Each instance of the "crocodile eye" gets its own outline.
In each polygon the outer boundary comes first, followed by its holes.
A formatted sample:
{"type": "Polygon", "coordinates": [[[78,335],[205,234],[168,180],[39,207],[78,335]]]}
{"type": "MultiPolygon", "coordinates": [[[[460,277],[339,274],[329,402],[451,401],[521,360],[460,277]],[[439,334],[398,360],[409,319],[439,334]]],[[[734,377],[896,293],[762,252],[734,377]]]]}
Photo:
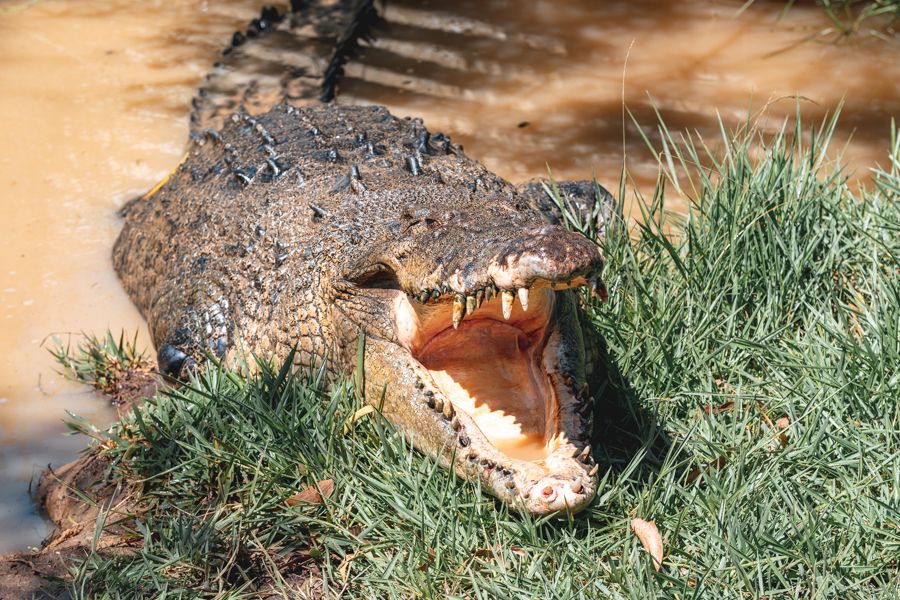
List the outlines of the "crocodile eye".
{"type": "Polygon", "coordinates": [[[354,281],[358,287],[370,289],[385,289],[402,290],[399,280],[393,269],[383,264],[379,264],[374,266],[372,270],[368,271],[354,281]]]}

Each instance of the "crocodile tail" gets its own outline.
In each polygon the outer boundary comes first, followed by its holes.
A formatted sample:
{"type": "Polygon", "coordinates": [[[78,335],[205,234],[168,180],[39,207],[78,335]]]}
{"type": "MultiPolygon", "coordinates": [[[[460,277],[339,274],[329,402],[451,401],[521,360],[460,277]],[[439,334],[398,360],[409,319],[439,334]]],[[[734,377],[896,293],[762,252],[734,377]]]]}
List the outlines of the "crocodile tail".
{"type": "Polygon", "coordinates": [[[369,39],[378,18],[374,0],[339,0],[335,2],[316,0],[292,0],[290,11],[284,15],[272,7],[263,8],[259,18],[253,20],[245,31],[235,33],[221,60],[215,63],[212,70],[204,79],[193,101],[190,119],[191,136],[196,136],[210,130],[219,130],[232,113],[242,111],[252,115],[261,113],[284,101],[297,107],[333,100],[346,61],[357,51],[359,39],[369,39]]]}
{"type": "Polygon", "coordinates": [[[359,49],[359,41],[372,39],[375,26],[380,20],[373,0],[357,0],[349,22],[338,41],[330,62],[324,74],[320,99],[324,102],[329,102],[335,98],[338,83],[344,72],[343,68],[349,58],[353,57],[359,49]]]}

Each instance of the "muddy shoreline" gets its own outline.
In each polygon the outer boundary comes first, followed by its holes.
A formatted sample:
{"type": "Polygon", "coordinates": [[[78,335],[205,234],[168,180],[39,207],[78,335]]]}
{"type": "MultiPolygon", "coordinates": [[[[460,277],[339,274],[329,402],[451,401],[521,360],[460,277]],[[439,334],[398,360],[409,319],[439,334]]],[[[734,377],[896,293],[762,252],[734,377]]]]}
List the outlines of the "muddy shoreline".
{"type": "MultiPolygon", "coordinates": [[[[132,487],[114,475],[110,460],[102,445],[94,445],[86,448],[78,459],[56,468],[51,465],[42,472],[34,499],[42,516],[51,523],[51,530],[36,551],[20,551],[0,555],[0,600],[24,598],[70,598],[65,583],[71,579],[71,566],[91,554],[100,517],[106,526],[132,513],[136,505],[132,487]]],[[[120,420],[128,416],[135,405],[156,393],[160,384],[157,374],[146,367],[118,373],[103,394],[114,407],[120,420]]],[[[127,552],[135,546],[133,541],[120,535],[114,526],[103,529],[96,541],[96,549],[107,556],[127,552]]]]}
{"type": "MultiPolygon", "coordinates": [[[[86,557],[91,551],[98,519],[102,511],[110,517],[133,507],[133,496],[127,489],[107,477],[111,460],[96,446],[78,459],[59,468],[46,471],[41,477],[35,500],[44,514],[52,522],[53,529],[39,550],[11,553],[0,556],[0,600],[20,598],[69,598],[64,581],[71,577],[70,569],[73,563],[86,557]]],[[[108,554],[128,552],[130,542],[111,532],[103,531],[97,542],[97,549],[108,554]]]]}

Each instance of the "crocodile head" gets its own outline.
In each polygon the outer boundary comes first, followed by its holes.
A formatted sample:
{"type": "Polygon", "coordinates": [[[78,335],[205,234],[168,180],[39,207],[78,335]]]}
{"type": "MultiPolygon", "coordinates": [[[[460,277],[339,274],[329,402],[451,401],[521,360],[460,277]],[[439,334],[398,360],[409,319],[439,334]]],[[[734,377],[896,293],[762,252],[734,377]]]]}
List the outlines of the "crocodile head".
{"type": "Polygon", "coordinates": [[[179,377],[190,363],[214,352],[228,365],[249,354],[313,364],[325,356],[336,373],[357,367],[360,331],[364,333],[365,396],[421,450],[517,509],[539,514],[583,510],[597,491],[597,470],[589,451],[591,401],[586,389],[585,343],[576,287],[595,289],[603,262],[596,244],[553,223],[551,211],[524,188],[518,190],[467,156],[444,136],[429,134],[420,121],[393,118],[384,108],[331,106],[302,109],[282,105],[258,117],[234,115],[223,129],[195,140],[184,163],[158,188],[128,208],[125,225],[113,251],[116,269],[150,326],[161,370],[179,377]]]}
{"type": "Polygon", "coordinates": [[[365,371],[367,396],[422,449],[513,507],[536,515],[585,509],[596,493],[598,477],[589,448],[591,400],[586,392],[583,341],[575,288],[597,289],[602,260],[596,244],[557,225],[546,224],[509,196],[456,203],[451,196],[426,208],[408,202],[391,226],[390,238],[370,246],[345,274],[345,285],[335,307],[368,333],[365,371]]]}

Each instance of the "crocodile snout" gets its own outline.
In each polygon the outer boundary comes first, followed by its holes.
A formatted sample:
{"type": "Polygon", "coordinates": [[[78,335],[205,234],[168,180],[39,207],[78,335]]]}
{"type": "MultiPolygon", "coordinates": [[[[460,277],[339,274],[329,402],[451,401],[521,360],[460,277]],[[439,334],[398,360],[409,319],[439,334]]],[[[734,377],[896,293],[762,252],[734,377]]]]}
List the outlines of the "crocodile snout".
{"type": "Polygon", "coordinates": [[[530,287],[536,280],[545,280],[549,282],[572,282],[576,280],[590,280],[599,276],[603,263],[599,248],[592,242],[583,236],[569,232],[560,226],[547,225],[526,230],[492,258],[488,267],[488,272],[495,285],[501,288],[513,288],[530,287]]]}

